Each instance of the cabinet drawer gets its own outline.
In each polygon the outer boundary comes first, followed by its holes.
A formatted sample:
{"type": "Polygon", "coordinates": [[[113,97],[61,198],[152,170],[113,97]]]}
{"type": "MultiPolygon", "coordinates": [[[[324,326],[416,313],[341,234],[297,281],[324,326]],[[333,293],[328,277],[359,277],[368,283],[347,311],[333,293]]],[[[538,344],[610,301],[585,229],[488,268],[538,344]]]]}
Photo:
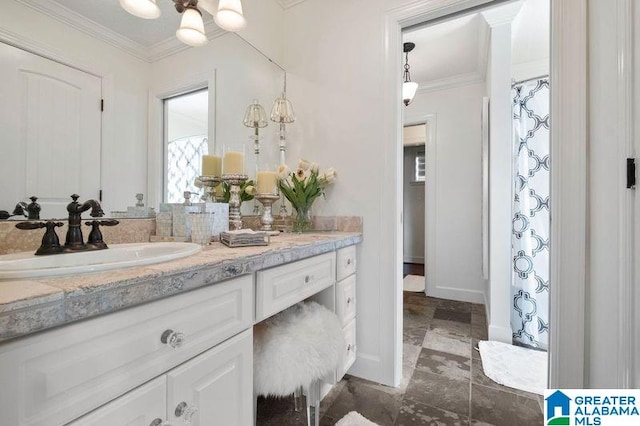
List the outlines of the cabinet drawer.
{"type": "Polygon", "coordinates": [[[338,379],[339,381],[342,377],[349,369],[352,366],[356,359],[357,348],[356,347],[356,320],[354,319],[343,329],[345,338],[345,345],[341,365],[338,371],[338,379]]]}
{"type": "Polygon", "coordinates": [[[49,331],[0,346],[0,382],[15,385],[0,387],[0,408],[3,424],[18,425],[42,425],[63,424],[107,402],[251,326],[252,318],[252,278],[248,275],[232,280],[49,331]],[[168,329],[182,334],[183,344],[176,349],[161,341],[161,337],[168,329]]]}
{"type": "Polygon", "coordinates": [[[337,267],[336,276],[337,282],[356,272],[356,245],[352,246],[346,247],[337,251],[337,267]]]}
{"type": "Polygon", "coordinates": [[[335,253],[332,252],[262,271],[257,271],[256,284],[256,322],[260,321],[330,286],[335,283],[335,253]]]}
{"type": "Polygon", "coordinates": [[[356,275],[354,274],[337,283],[336,286],[336,313],[343,326],[345,326],[356,317],[356,275]]]}
{"type": "Polygon", "coordinates": [[[151,425],[155,419],[166,420],[166,377],[163,375],[115,400],[103,406],[81,418],[67,425],[68,426],[103,426],[126,425],[151,425]]]}

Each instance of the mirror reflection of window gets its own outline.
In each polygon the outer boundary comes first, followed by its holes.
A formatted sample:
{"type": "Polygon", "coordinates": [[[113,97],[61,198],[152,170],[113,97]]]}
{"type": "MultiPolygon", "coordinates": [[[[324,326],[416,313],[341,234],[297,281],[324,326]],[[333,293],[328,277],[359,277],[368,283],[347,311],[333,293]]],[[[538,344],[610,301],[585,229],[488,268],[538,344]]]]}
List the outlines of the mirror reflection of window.
{"type": "Polygon", "coordinates": [[[208,154],[208,90],[205,89],[169,98],[164,100],[165,152],[165,178],[164,201],[170,203],[179,203],[184,201],[184,191],[196,192],[200,191],[194,185],[195,178],[200,175],[201,156],[208,154]]]}
{"type": "Polygon", "coordinates": [[[425,150],[420,150],[416,151],[414,159],[414,182],[425,182],[425,150]]]}

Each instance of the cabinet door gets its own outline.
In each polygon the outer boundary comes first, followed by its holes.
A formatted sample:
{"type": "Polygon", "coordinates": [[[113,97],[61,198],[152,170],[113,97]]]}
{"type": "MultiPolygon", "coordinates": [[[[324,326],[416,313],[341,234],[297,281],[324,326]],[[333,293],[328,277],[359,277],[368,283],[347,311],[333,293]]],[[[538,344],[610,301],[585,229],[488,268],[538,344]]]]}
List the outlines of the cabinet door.
{"type": "Polygon", "coordinates": [[[170,371],[167,375],[167,417],[173,426],[186,425],[185,421],[190,419],[192,426],[240,426],[251,425],[253,418],[253,347],[252,328],[205,352],[197,357],[170,371]]]}
{"type": "Polygon", "coordinates": [[[155,426],[159,426],[164,420],[166,413],[166,376],[162,376],[128,393],[101,407],[81,418],[68,424],[67,426],[155,426]]]}

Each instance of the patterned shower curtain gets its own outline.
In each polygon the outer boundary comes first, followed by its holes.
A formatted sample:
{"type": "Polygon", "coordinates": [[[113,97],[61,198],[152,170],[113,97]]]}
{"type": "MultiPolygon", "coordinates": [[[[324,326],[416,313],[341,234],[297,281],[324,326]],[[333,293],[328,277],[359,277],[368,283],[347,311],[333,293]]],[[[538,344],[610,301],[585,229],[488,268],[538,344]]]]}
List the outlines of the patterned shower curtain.
{"type": "Polygon", "coordinates": [[[522,83],[514,86],[512,90],[513,106],[513,151],[514,191],[512,229],[513,273],[511,298],[513,302],[511,320],[514,343],[542,349],[548,349],[549,323],[549,237],[550,227],[549,204],[549,84],[547,77],[522,83]]]}

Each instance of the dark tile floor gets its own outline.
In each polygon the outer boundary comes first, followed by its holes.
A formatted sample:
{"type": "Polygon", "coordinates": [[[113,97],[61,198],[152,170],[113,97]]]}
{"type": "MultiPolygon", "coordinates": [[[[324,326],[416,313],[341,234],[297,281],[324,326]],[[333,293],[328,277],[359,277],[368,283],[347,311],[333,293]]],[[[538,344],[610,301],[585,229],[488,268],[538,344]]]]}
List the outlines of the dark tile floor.
{"type": "Polygon", "coordinates": [[[403,277],[404,277],[410,274],[413,275],[418,275],[423,276],[425,275],[425,271],[424,264],[410,263],[404,263],[403,266],[403,277]]]}
{"type": "MultiPolygon", "coordinates": [[[[478,340],[487,339],[487,327],[484,306],[473,304],[425,297],[422,293],[404,293],[404,324],[403,379],[400,388],[392,388],[347,375],[323,400],[321,407],[321,426],[332,425],[349,412],[354,410],[382,426],[403,425],[500,425],[518,426],[539,425],[543,423],[542,408],[542,399],[536,395],[498,385],[484,375],[479,354],[476,349],[478,340]]],[[[258,425],[306,425],[304,414],[292,412],[292,400],[260,399],[258,407],[258,425]]]]}

